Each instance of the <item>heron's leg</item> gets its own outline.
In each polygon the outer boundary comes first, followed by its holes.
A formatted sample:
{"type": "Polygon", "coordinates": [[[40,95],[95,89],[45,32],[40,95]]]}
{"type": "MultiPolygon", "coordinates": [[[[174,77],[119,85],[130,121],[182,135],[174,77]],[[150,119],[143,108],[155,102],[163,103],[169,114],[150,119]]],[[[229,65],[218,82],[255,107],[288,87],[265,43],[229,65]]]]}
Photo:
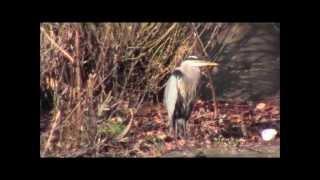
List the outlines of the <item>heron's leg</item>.
{"type": "Polygon", "coordinates": [[[187,133],[186,128],[187,122],[185,120],[183,123],[183,135],[185,139],[187,137],[187,133]]]}
{"type": "Polygon", "coordinates": [[[177,140],[178,132],[178,125],[177,121],[174,121],[174,136],[175,140],[177,140]]]}
{"type": "Polygon", "coordinates": [[[183,119],[177,119],[177,123],[176,121],[177,125],[177,129],[178,135],[180,138],[184,138],[185,131],[184,128],[185,124],[185,120],[183,119]]]}
{"type": "Polygon", "coordinates": [[[179,125],[179,132],[180,138],[184,138],[185,134],[184,125],[185,127],[185,120],[181,119],[180,118],[179,125]]]}
{"type": "Polygon", "coordinates": [[[168,126],[169,130],[169,135],[172,136],[173,136],[174,130],[174,119],[173,118],[169,116],[168,126]]]}
{"type": "Polygon", "coordinates": [[[184,134],[184,138],[187,139],[188,139],[188,133],[187,126],[188,122],[186,121],[184,121],[183,128],[184,134]]]}
{"type": "Polygon", "coordinates": [[[172,119],[171,126],[170,125],[171,129],[170,135],[173,135],[171,136],[176,137],[177,129],[177,123],[175,119],[172,119]]]}

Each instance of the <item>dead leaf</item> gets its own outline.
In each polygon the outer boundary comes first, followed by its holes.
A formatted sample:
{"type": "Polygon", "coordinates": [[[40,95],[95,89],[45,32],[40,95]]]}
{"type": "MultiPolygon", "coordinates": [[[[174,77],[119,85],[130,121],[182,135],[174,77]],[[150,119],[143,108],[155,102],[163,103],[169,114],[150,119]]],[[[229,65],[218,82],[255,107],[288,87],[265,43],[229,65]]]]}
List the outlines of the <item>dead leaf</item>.
{"type": "Polygon", "coordinates": [[[160,119],[157,115],[154,119],[154,121],[158,124],[160,124],[164,122],[160,120],[162,119],[161,118],[160,119]]]}
{"type": "Polygon", "coordinates": [[[180,147],[181,146],[185,145],[186,141],[183,139],[181,139],[177,141],[177,143],[180,147]]]}
{"type": "Polygon", "coordinates": [[[272,116],[273,115],[277,115],[280,114],[279,110],[275,108],[274,107],[271,111],[272,116]]]}
{"type": "Polygon", "coordinates": [[[151,136],[155,133],[153,131],[149,131],[145,134],[148,136],[151,136]]]}
{"type": "Polygon", "coordinates": [[[237,114],[233,115],[230,115],[229,117],[231,121],[231,122],[236,123],[237,123],[241,122],[243,118],[242,117],[241,115],[237,114]]]}
{"type": "Polygon", "coordinates": [[[167,136],[165,133],[161,132],[160,131],[157,135],[157,139],[158,138],[162,140],[164,140],[167,136]]]}
{"type": "Polygon", "coordinates": [[[255,116],[255,121],[258,121],[263,117],[259,114],[255,116]]]}
{"type": "Polygon", "coordinates": [[[171,143],[165,143],[165,149],[168,151],[172,150],[173,148],[174,150],[174,145],[171,143]]]}
{"type": "Polygon", "coordinates": [[[207,139],[205,142],[207,145],[211,144],[211,141],[207,139]]]}
{"type": "Polygon", "coordinates": [[[256,110],[263,110],[266,106],[266,104],[264,103],[260,103],[256,106],[256,110]]]}

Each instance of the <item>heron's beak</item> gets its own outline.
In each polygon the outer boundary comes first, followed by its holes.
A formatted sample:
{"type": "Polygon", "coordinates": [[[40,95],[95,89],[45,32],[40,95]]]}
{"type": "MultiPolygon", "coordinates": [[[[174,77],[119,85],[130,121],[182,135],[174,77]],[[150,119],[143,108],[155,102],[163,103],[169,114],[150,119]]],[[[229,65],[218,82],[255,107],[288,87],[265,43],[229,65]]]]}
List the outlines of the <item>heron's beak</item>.
{"type": "Polygon", "coordinates": [[[217,63],[204,60],[187,60],[191,63],[189,64],[195,67],[199,67],[210,66],[218,66],[218,65],[217,63]]]}

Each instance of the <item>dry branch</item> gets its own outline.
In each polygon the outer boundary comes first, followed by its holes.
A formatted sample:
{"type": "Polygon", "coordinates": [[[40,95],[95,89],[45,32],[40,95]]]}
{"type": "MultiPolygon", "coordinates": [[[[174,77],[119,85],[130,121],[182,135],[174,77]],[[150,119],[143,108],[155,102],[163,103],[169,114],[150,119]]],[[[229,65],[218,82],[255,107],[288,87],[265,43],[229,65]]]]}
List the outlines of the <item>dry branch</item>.
{"type": "Polygon", "coordinates": [[[50,146],[51,148],[51,143],[54,136],[54,133],[57,128],[57,127],[60,122],[60,112],[59,109],[55,115],[54,121],[51,128],[50,133],[49,135],[43,151],[42,156],[45,156],[46,155],[49,148],[50,146]]]}
{"type": "Polygon", "coordinates": [[[74,61],[74,58],[73,58],[60,46],[50,37],[44,29],[44,28],[41,27],[41,30],[44,34],[47,39],[59,50],[60,50],[67,59],[70,60],[70,61],[73,65],[74,61]]]}

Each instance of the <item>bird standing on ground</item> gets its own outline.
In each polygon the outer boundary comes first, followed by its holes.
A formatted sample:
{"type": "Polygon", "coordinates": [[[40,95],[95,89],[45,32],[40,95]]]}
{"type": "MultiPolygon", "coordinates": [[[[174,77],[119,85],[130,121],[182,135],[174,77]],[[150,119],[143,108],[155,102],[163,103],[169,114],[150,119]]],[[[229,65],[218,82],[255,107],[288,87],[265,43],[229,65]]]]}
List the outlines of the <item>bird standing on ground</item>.
{"type": "Polygon", "coordinates": [[[174,137],[185,137],[186,133],[186,129],[187,121],[190,117],[194,102],[196,98],[197,94],[197,88],[199,84],[200,74],[200,67],[211,66],[217,66],[217,63],[201,60],[194,56],[190,56],[184,60],[179,67],[176,68],[172,73],[168,81],[167,82],[164,94],[164,103],[167,109],[168,113],[169,133],[174,135],[174,137]]]}

